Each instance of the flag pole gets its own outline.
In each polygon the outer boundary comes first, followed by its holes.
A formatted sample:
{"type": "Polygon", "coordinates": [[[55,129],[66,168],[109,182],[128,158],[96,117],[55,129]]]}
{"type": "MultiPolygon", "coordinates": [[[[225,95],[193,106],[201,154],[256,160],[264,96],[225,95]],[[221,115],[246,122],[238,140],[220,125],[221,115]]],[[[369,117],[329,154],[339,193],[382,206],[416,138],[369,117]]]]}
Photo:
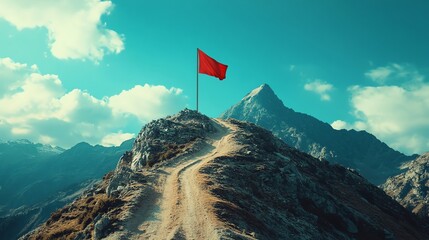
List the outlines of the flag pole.
{"type": "Polygon", "coordinates": [[[197,50],[197,61],[196,76],[196,110],[198,113],[198,105],[199,91],[198,92],[199,85],[198,87],[199,81],[198,82],[199,72],[199,62],[198,47],[197,50]]]}

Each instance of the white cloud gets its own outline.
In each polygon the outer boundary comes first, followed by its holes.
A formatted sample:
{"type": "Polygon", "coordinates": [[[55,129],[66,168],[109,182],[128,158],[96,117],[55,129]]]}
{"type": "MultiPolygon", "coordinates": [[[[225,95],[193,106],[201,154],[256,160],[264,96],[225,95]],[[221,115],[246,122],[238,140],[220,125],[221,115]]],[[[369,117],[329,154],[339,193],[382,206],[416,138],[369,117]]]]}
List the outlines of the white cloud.
{"type": "Polygon", "coordinates": [[[414,84],[423,82],[424,78],[418,71],[416,68],[411,65],[407,64],[400,65],[400,64],[393,63],[386,66],[376,68],[370,70],[365,73],[365,76],[377,83],[381,85],[386,84],[405,84],[403,83],[410,84],[414,84]]]}
{"type": "Polygon", "coordinates": [[[16,88],[23,82],[22,75],[33,72],[35,70],[28,70],[27,65],[25,64],[17,63],[12,60],[13,59],[7,58],[1,58],[0,61],[0,98],[5,93],[10,91],[16,88]]]}
{"type": "Polygon", "coordinates": [[[134,137],[134,134],[128,133],[122,133],[120,130],[119,132],[106,135],[101,141],[101,145],[106,146],[118,146],[125,141],[130,139],[134,137]]]}
{"type": "Polygon", "coordinates": [[[350,127],[345,121],[339,120],[337,120],[331,123],[332,128],[336,129],[337,130],[346,129],[350,129],[350,127]]]}
{"type": "Polygon", "coordinates": [[[108,119],[112,117],[112,111],[107,105],[106,101],[97,99],[86,92],[79,89],[75,89],[70,92],[62,96],[59,100],[59,105],[61,106],[56,113],[56,117],[65,121],[70,122],[94,122],[101,119],[108,119]]]}
{"type": "Polygon", "coordinates": [[[333,85],[330,84],[326,82],[317,79],[313,81],[304,85],[304,88],[305,90],[313,92],[319,95],[322,101],[329,101],[331,98],[329,94],[329,92],[333,90],[333,85]]]}
{"type": "Polygon", "coordinates": [[[105,144],[109,145],[118,144],[124,139],[131,137],[133,133],[123,132],[124,128],[136,127],[135,131],[138,131],[141,125],[153,119],[174,113],[186,106],[186,99],[183,95],[181,89],[149,85],[137,86],[113,96],[108,96],[101,99],[96,98],[87,92],[77,89],[67,92],[64,88],[61,81],[57,75],[39,73],[36,67],[14,62],[10,60],[0,59],[0,75],[11,78],[1,79],[8,83],[6,87],[0,88],[0,133],[2,137],[8,139],[25,138],[35,142],[39,142],[69,147],[81,141],[85,141],[94,144],[105,144]],[[8,61],[8,67],[1,63],[8,61]]]}
{"type": "Polygon", "coordinates": [[[389,67],[378,67],[380,68],[373,69],[365,73],[365,76],[378,83],[384,83],[385,80],[391,75],[393,70],[389,67]]]}
{"type": "Polygon", "coordinates": [[[143,86],[138,85],[129,90],[123,90],[120,94],[109,97],[109,107],[117,114],[131,114],[136,116],[143,122],[164,116],[163,112],[158,110],[162,108],[168,112],[175,112],[185,105],[185,98],[178,98],[182,93],[182,89],[172,88],[168,89],[164,86],[151,86],[147,84],[143,86]]]}
{"type": "Polygon", "coordinates": [[[89,59],[96,62],[101,60],[106,53],[120,53],[124,48],[123,37],[114,31],[107,28],[105,23],[101,22],[101,16],[109,14],[113,6],[112,1],[90,0],[46,0],[42,1],[24,0],[2,0],[0,3],[0,17],[14,25],[18,30],[42,27],[48,30],[49,45],[51,52],[56,58],[63,59],[89,59]]]}
{"type": "Polygon", "coordinates": [[[424,82],[424,76],[412,67],[408,65],[401,65],[395,64],[384,68],[393,69],[391,74],[382,81],[393,83],[397,83],[386,86],[355,86],[348,89],[352,93],[351,102],[353,109],[353,113],[357,120],[351,126],[359,130],[366,130],[372,133],[392,147],[409,154],[425,152],[429,150],[429,113],[429,84],[424,82]]]}
{"type": "MultiPolygon", "coordinates": [[[[24,64],[15,62],[10,58],[2,58],[0,61],[0,65],[11,70],[15,70],[22,69],[28,66],[26,65],[28,64],[24,64]]],[[[36,69],[38,68],[36,67],[35,67],[36,69]]]]}
{"type": "Polygon", "coordinates": [[[365,129],[373,133],[390,144],[392,146],[408,153],[420,153],[429,150],[429,122],[426,120],[429,119],[429,84],[416,89],[407,89],[403,87],[397,86],[363,87],[355,89],[352,93],[352,103],[356,117],[365,123],[365,129]]]}

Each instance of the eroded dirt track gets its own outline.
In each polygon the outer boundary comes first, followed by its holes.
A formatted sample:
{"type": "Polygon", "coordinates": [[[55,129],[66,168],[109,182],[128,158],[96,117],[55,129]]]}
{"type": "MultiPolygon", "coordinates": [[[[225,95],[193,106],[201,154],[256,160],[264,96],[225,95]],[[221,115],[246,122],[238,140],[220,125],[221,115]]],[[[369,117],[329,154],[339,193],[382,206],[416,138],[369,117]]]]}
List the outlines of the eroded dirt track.
{"type": "MultiPolygon", "coordinates": [[[[226,154],[231,151],[235,151],[238,147],[231,143],[230,139],[234,130],[233,126],[221,120],[216,120],[217,129],[217,133],[209,137],[207,146],[197,153],[177,159],[169,165],[161,168],[157,169],[158,179],[153,185],[154,192],[152,197],[152,201],[148,201],[134,218],[130,220],[129,226],[134,225],[134,230],[128,233],[127,238],[132,239],[219,239],[218,233],[223,224],[217,220],[212,211],[212,202],[217,200],[208,192],[204,190],[204,175],[199,170],[206,164],[218,156],[226,154]]],[[[129,227],[129,232],[133,227],[129,227]]]]}

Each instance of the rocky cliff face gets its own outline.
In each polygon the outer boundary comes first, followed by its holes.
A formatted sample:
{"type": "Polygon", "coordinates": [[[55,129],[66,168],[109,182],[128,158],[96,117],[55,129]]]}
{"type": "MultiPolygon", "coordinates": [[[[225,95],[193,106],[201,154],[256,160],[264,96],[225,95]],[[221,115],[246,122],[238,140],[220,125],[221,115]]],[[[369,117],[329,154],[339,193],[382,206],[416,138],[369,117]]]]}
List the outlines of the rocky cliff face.
{"type": "Polygon", "coordinates": [[[385,191],[389,195],[405,207],[423,218],[429,218],[429,153],[426,153],[411,162],[404,164],[403,168],[407,170],[405,172],[390,178],[381,186],[385,191]]]}
{"type": "Polygon", "coordinates": [[[264,84],[247,95],[238,103],[222,114],[221,118],[225,119],[230,118],[251,122],[263,127],[273,132],[278,137],[288,144],[317,158],[321,159],[325,159],[331,162],[355,169],[374,184],[381,184],[389,177],[398,174],[400,171],[399,167],[404,161],[411,160],[412,158],[392,149],[372,135],[364,131],[346,130],[335,130],[329,124],[322,122],[311,116],[297,112],[284,106],[283,102],[279,99],[268,85],[264,84]]]}
{"type": "Polygon", "coordinates": [[[235,120],[222,120],[210,119],[193,111],[185,110],[176,115],[147,124],[136,139],[132,150],[124,154],[119,161],[115,170],[104,177],[102,182],[86,192],[71,204],[53,214],[48,221],[23,239],[169,239],[427,239],[428,233],[425,221],[418,222],[415,216],[355,172],[317,159],[288,146],[269,132],[255,125],[235,120]]]}

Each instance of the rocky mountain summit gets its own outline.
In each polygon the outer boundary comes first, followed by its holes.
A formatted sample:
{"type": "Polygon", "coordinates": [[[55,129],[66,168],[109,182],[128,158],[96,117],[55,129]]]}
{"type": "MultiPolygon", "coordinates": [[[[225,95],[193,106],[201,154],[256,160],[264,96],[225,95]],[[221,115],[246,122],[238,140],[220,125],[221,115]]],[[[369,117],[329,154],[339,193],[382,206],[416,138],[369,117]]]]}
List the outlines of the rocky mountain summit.
{"type": "Polygon", "coordinates": [[[250,92],[238,103],[221,115],[223,119],[233,118],[254,123],[271,131],[278,137],[289,145],[320,159],[325,159],[333,163],[338,163],[346,167],[355,169],[371,182],[378,185],[382,183],[389,177],[400,173],[399,165],[406,161],[411,160],[416,157],[410,157],[392,149],[372,135],[365,131],[345,130],[335,130],[328,124],[306,114],[295,112],[293,109],[287,108],[268,85],[264,84],[250,92]]]}
{"type": "Polygon", "coordinates": [[[114,171],[104,176],[103,181],[87,191],[72,203],[52,214],[48,221],[22,239],[241,239],[426,239],[429,235],[426,222],[421,221],[375,186],[353,171],[315,158],[290,147],[267,131],[255,125],[231,119],[227,120],[211,119],[192,110],[184,110],[176,115],[154,121],[146,125],[135,140],[133,148],[121,157],[114,171]]]}
{"type": "Polygon", "coordinates": [[[429,153],[426,153],[414,160],[403,165],[403,167],[406,171],[396,176],[390,178],[381,186],[387,194],[414,213],[424,218],[429,218],[429,153]]]}

